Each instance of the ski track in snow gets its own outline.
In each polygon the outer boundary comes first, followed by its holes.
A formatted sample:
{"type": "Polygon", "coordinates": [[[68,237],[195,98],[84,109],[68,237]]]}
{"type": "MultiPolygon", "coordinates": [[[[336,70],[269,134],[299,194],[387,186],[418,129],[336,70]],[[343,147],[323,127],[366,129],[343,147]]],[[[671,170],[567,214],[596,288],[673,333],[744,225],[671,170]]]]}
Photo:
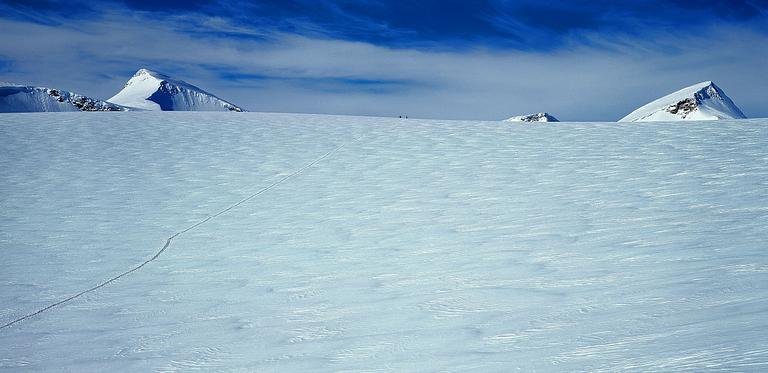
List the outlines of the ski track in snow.
{"type": "Polygon", "coordinates": [[[32,313],[25,315],[0,326],[0,329],[4,329],[24,320],[41,314],[42,313],[78,298],[83,295],[92,292],[101,288],[142,268],[159,257],[170,245],[173,239],[227,212],[260,195],[285,181],[300,174],[306,170],[342,148],[346,144],[342,144],[321,156],[312,162],[275,182],[261,189],[247,197],[204,219],[178,232],[167,238],[164,245],[151,258],[132,268],[98,284],[92,287],[49,305],[32,313]]]}
{"type": "Polygon", "coordinates": [[[764,249],[768,219],[768,120],[624,124],[561,123],[534,127],[503,123],[248,113],[0,114],[0,323],[5,324],[53,304],[74,289],[90,289],[94,281],[134,267],[137,256],[154,262],[113,285],[85,294],[62,307],[0,331],[0,371],[517,371],[764,371],[768,365],[768,260],[764,249]],[[163,231],[175,250],[148,252],[163,231]],[[280,183],[293,173],[322,160],[308,175],[280,183]],[[253,185],[269,185],[269,193],[255,199],[253,185]]]}

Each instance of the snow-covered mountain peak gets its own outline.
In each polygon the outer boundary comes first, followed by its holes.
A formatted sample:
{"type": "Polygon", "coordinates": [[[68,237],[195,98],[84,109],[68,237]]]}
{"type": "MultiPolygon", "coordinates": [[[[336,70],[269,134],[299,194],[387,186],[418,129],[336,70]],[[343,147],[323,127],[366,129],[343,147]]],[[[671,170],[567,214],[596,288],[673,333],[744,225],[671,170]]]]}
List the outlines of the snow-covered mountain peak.
{"type": "Polygon", "coordinates": [[[538,113],[530,114],[526,115],[516,116],[506,119],[505,122],[559,122],[559,120],[553,116],[545,112],[538,113]]]}
{"type": "Polygon", "coordinates": [[[57,112],[80,111],[126,111],[128,108],[108,102],[96,99],[72,92],[52,88],[28,86],[11,83],[0,83],[0,112],[57,112]]]}
{"type": "Polygon", "coordinates": [[[149,70],[145,68],[140,68],[134,75],[134,77],[145,75],[146,75],[154,76],[161,75],[153,71],[149,70]]]}
{"type": "Polygon", "coordinates": [[[135,81],[141,81],[150,79],[163,80],[168,81],[179,84],[191,85],[183,81],[174,79],[167,75],[154,71],[144,68],[138,70],[128,82],[135,81]]]}
{"type": "Polygon", "coordinates": [[[651,121],[707,120],[730,119],[742,119],[746,117],[743,113],[725,93],[725,92],[711,81],[706,81],[690,86],[653,101],[637,109],[620,120],[620,122],[651,121]]]}
{"type": "Polygon", "coordinates": [[[243,109],[185,81],[174,79],[164,74],[143,68],[140,68],[128,81],[122,90],[108,100],[121,105],[148,110],[177,111],[230,111],[243,112],[243,109]]]}

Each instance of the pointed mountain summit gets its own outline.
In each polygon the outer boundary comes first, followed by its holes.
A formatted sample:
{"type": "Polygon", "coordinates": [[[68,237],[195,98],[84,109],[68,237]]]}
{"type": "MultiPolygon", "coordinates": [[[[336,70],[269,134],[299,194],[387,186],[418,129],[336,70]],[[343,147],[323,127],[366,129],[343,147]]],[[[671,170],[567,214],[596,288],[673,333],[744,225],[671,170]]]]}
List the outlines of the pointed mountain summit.
{"type": "Polygon", "coordinates": [[[529,115],[516,116],[503,120],[506,122],[560,122],[555,117],[545,112],[540,112],[542,113],[528,114],[529,115]]]}
{"type": "Polygon", "coordinates": [[[745,119],[745,115],[723,91],[711,81],[706,81],[685,88],[644,105],[623,118],[618,122],[659,121],[704,120],[735,119],[745,119]]]}
{"type": "Polygon", "coordinates": [[[15,112],[63,112],[86,111],[126,111],[128,108],[72,92],[50,88],[19,85],[10,83],[0,83],[0,112],[4,113],[15,112]]]}
{"type": "Polygon", "coordinates": [[[147,110],[178,111],[230,111],[241,112],[245,110],[237,106],[184,81],[174,79],[166,75],[141,68],[136,72],[132,78],[126,83],[124,88],[114,96],[107,101],[129,107],[147,110]]]}

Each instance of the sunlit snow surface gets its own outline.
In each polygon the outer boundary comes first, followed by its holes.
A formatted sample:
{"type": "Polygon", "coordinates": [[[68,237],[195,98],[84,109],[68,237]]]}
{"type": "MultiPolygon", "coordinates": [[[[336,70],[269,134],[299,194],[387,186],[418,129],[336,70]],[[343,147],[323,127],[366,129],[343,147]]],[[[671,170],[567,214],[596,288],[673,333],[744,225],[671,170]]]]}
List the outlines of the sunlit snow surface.
{"type": "Polygon", "coordinates": [[[663,123],[515,125],[501,122],[473,122],[245,113],[0,114],[0,325],[94,285],[150,258],[170,236],[301,168],[341,145],[346,145],[294,178],[176,238],[160,258],[133,274],[78,299],[0,331],[0,371],[419,371],[765,371],[768,361],[768,120],[663,123]]]}

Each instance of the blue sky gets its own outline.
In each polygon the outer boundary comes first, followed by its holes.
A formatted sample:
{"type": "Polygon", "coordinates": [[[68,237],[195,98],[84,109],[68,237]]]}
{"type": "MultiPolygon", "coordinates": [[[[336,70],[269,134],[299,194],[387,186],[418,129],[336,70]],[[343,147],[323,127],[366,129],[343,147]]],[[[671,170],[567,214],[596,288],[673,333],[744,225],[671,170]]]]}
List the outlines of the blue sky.
{"type": "Polygon", "coordinates": [[[145,67],[184,79],[250,110],[423,117],[454,119],[499,119],[528,112],[547,111],[564,120],[615,120],[650,100],[699,81],[715,80],[750,117],[768,117],[763,93],[768,87],[768,0],[718,1],[522,1],[500,0],[476,1],[354,1],[302,0],[241,2],[209,0],[165,1],[93,1],[0,0],[0,28],[5,36],[0,44],[0,80],[56,87],[107,98],[116,93],[137,68],[145,67]]]}

